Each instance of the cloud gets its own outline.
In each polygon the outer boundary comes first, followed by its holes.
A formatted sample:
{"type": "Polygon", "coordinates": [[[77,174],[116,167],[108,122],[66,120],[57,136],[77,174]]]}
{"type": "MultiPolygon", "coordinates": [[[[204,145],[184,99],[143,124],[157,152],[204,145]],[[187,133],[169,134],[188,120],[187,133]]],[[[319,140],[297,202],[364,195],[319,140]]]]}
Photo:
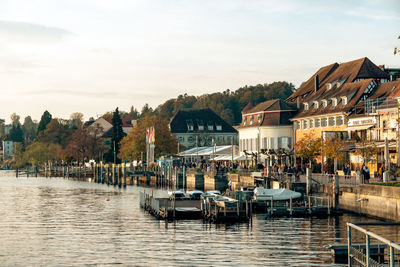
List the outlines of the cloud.
{"type": "Polygon", "coordinates": [[[54,27],[50,27],[43,25],[24,22],[8,21],[0,20],[0,39],[2,42],[23,43],[39,43],[58,42],[62,40],[65,36],[72,34],[72,33],[66,30],[60,28],[54,27]]]}

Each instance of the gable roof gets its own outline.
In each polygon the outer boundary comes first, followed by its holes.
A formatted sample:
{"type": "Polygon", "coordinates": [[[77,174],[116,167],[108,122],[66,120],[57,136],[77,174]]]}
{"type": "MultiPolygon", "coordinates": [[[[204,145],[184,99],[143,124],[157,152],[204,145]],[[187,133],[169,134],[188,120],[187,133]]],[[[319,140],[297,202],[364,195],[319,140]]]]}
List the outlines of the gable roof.
{"type": "Polygon", "coordinates": [[[189,133],[206,132],[233,133],[237,133],[237,131],[220,117],[213,111],[209,108],[205,108],[203,109],[181,109],[175,114],[171,120],[170,124],[170,128],[172,133],[189,133]],[[189,131],[188,124],[191,124],[193,127],[193,131],[189,131]],[[199,124],[204,126],[204,130],[199,130],[199,124]],[[208,130],[208,125],[212,125],[213,130],[208,130]],[[221,130],[217,130],[217,126],[221,126],[221,130]]]}
{"type": "Polygon", "coordinates": [[[335,91],[344,84],[353,82],[359,79],[365,79],[369,78],[380,79],[389,79],[389,75],[382,70],[367,58],[365,57],[359,59],[339,64],[335,63],[324,67],[319,70],[308,80],[299,87],[288,99],[294,101],[295,98],[301,97],[301,101],[310,101],[317,98],[321,99],[326,98],[325,94],[328,90],[327,89],[328,82],[333,87],[329,90],[335,91]],[[318,76],[319,83],[318,84],[318,88],[315,88],[315,77],[318,76]]]}
{"type": "Polygon", "coordinates": [[[278,126],[289,125],[291,124],[290,119],[293,117],[297,110],[294,106],[288,103],[281,99],[276,99],[272,100],[266,101],[257,105],[243,114],[243,119],[238,128],[244,128],[264,126],[278,126]]]}
{"type": "Polygon", "coordinates": [[[272,99],[274,100],[269,100],[261,103],[252,108],[247,110],[246,114],[254,113],[264,111],[262,112],[277,111],[295,111],[297,110],[294,106],[293,104],[289,104],[285,101],[281,99],[272,99]]]}
{"type": "MultiPolygon", "coordinates": [[[[324,99],[327,101],[327,106],[323,108],[323,105],[318,105],[318,109],[314,107],[313,102],[310,102],[308,110],[304,110],[304,105],[301,106],[299,112],[293,119],[296,119],[304,117],[316,116],[337,113],[349,113],[354,108],[356,104],[363,100],[363,98],[366,88],[371,85],[375,85],[374,79],[367,79],[356,82],[350,83],[346,83],[339,88],[334,89],[334,88],[331,89],[329,94],[326,94],[324,99]],[[341,97],[343,96],[347,97],[347,104],[344,106],[341,97]],[[333,102],[329,100],[332,98],[336,98],[337,100],[336,106],[333,106],[333,102]]],[[[315,100],[318,101],[319,99],[315,100]]]]}

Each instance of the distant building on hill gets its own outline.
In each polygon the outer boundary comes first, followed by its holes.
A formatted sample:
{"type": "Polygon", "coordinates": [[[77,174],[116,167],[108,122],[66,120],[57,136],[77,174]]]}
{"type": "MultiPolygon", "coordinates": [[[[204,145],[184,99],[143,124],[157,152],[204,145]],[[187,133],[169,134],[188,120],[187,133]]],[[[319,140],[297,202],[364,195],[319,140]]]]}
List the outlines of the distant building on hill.
{"type": "MultiPolygon", "coordinates": [[[[111,138],[112,134],[112,127],[113,129],[112,123],[112,119],[110,118],[105,118],[101,117],[97,119],[97,120],[85,123],[85,127],[86,126],[92,130],[93,132],[97,131],[104,138],[111,138]]],[[[125,134],[128,134],[133,128],[136,124],[136,120],[131,120],[127,118],[123,118],[125,119],[122,119],[122,127],[125,134]]]]}
{"type": "Polygon", "coordinates": [[[181,109],[171,118],[170,127],[171,133],[175,135],[180,144],[187,148],[192,148],[197,146],[202,147],[200,146],[225,145],[229,145],[231,144],[236,145],[238,142],[238,134],[236,130],[209,108],[203,109],[181,109]]]}

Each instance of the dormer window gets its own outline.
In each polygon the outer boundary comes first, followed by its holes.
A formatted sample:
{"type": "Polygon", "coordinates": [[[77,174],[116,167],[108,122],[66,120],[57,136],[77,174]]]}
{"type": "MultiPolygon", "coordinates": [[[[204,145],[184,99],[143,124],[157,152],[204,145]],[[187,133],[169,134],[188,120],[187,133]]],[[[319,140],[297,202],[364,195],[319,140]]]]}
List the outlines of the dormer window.
{"type": "MultiPolygon", "coordinates": [[[[208,131],[213,131],[214,130],[214,126],[212,121],[208,121],[207,123],[207,127],[208,131]]],[[[244,125],[246,125],[246,117],[242,118],[244,119],[244,125]]]]}
{"type": "Polygon", "coordinates": [[[304,103],[304,111],[307,111],[309,107],[308,103],[304,103]]]}
{"type": "Polygon", "coordinates": [[[258,114],[258,123],[260,123],[262,118],[262,114],[258,114]]]}
{"type": "Polygon", "coordinates": [[[222,125],[218,124],[216,126],[216,130],[218,131],[222,131],[222,125]]]}
{"type": "Polygon", "coordinates": [[[312,102],[314,103],[314,109],[318,109],[319,107],[319,102],[317,101],[312,102]]]}
{"type": "Polygon", "coordinates": [[[200,131],[204,131],[204,122],[201,120],[196,120],[198,126],[198,130],[200,131]]]}
{"type": "Polygon", "coordinates": [[[347,98],[348,97],[345,96],[341,97],[342,101],[342,106],[346,106],[347,104],[347,98]]]}
{"type": "Polygon", "coordinates": [[[333,108],[337,106],[337,98],[332,98],[332,108],[333,108]]]}
{"type": "Polygon", "coordinates": [[[326,89],[329,90],[332,88],[332,84],[331,83],[327,83],[326,85],[326,89]]]}
{"type": "Polygon", "coordinates": [[[322,107],[325,108],[326,108],[328,103],[327,100],[322,100],[322,107]]]}
{"type": "Polygon", "coordinates": [[[252,116],[254,115],[250,116],[250,125],[252,125],[254,120],[254,116],[252,116]]]}
{"type": "Polygon", "coordinates": [[[194,125],[192,120],[187,120],[186,122],[188,131],[194,131],[194,125]]]}

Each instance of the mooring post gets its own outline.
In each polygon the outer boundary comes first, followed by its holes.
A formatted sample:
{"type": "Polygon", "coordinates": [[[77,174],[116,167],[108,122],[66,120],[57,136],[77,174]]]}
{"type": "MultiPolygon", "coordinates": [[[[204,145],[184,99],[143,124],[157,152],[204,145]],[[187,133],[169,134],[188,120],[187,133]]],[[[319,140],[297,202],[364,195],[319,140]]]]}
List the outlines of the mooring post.
{"type": "Polygon", "coordinates": [[[293,213],[293,208],[292,203],[293,205],[292,201],[292,197],[290,197],[290,213],[291,217],[293,213]]]}
{"type": "Polygon", "coordinates": [[[366,266],[370,267],[368,266],[370,266],[370,237],[367,233],[366,236],[366,266]]]}
{"type": "Polygon", "coordinates": [[[183,188],[185,192],[187,190],[187,186],[186,173],[186,168],[184,165],[183,168],[182,172],[183,178],[183,188]]]}
{"type": "Polygon", "coordinates": [[[126,179],[126,166],[124,163],[123,168],[123,181],[124,179],[123,186],[126,187],[127,186],[126,179]]]}
{"type": "Polygon", "coordinates": [[[311,177],[312,179],[311,174],[311,168],[306,168],[306,194],[309,195],[311,194],[311,181],[312,183],[311,177]]]}
{"type": "Polygon", "coordinates": [[[19,171],[17,167],[16,170],[16,178],[18,178],[19,171]]]}
{"type": "Polygon", "coordinates": [[[309,214],[313,213],[312,212],[311,205],[311,196],[308,196],[308,204],[309,214]]]}
{"type": "Polygon", "coordinates": [[[249,218],[248,213],[248,202],[249,201],[245,200],[246,212],[246,218],[249,218]]]}
{"type": "Polygon", "coordinates": [[[334,210],[336,210],[338,209],[339,201],[339,176],[336,174],[335,174],[333,179],[333,206],[334,210]]]}
{"type": "Polygon", "coordinates": [[[352,266],[351,257],[350,248],[351,250],[351,228],[349,224],[347,224],[347,233],[348,241],[347,239],[348,243],[348,266],[350,267],[352,266]]]}
{"type": "Polygon", "coordinates": [[[118,171],[117,173],[118,185],[121,189],[122,184],[121,177],[122,177],[121,174],[121,170],[122,168],[120,164],[118,165],[117,166],[118,171]]]}
{"type": "Polygon", "coordinates": [[[112,184],[115,185],[115,166],[116,165],[112,164],[112,184]]]}
{"type": "Polygon", "coordinates": [[[330,201],[331,203],[330,199],[330,195],[328,193],[328,198],[327,196],[328,200],[327,206],[328,210],[328,215],[330,215],[330,208],[331,204],[330,201]]]}
{"type": "Polygon", "coordinates": [[[273,215],[274,211],[273,197],[272,195],[271,197],[271,215],[273,215]]]}
{"type": "Polygon", "coordinates": [[[237,203],[237,214],[238,218],[240,214],[239,206],[240,208],[240,199],[237,203]]]}

